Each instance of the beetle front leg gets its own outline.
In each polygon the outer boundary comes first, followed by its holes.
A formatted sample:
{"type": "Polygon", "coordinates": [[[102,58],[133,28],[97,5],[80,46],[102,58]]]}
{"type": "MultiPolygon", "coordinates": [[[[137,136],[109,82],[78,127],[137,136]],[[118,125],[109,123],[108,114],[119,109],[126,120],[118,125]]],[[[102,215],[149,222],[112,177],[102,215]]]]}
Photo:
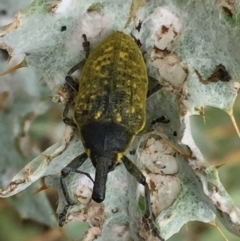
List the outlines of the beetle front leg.
{"type": "Polygon", "coordinates": [[[85,52],[86,59],[87,59],[90,53],[90,43],[87,39],[87,37],[84,33],[82,36],[84,40],[82,46],[83,44],[83,48],[85,52]]]}
{"type": "Polygon", "coordinates": [[[67,213],[69,208],[76,203],[72,200],[69,194],[65,180],[64,180],[69,174],[74,172],[75,173],[84,174],[90,178],[93,182],[93,180],[89,174],[81,171],[77,170],[86,160],[88,157],[86,153],[83,153],[72,160],[66,167],[62,169],[60,178],[60,182],[64,197],[65,197],[67,204],[64,208],[62,212],[59,216],[59,226],[62,227],[66,220],[67,213]]]}
{"type": "Polygon", "coordinates": [[[152,213],[150,196],[150,192],[149,187],[146,181],[146,179],[142,172],[140,171],[136,165],[125,156],[123,156],[122,160],[125,167],[130,174],[134,177],[135,177],[137,181],[145,187],[145,199],[146,203],[145,218],[148,220],[150,228],[153,234],[158,237],[161,241],[165,241],[164,240],[161,236],[159,231],[156,226],[154,222],[154,217],[152,213]]]}
{"type": "Polygon", "coordinates": [[[73,99],[71,98],[67,103],[65,106],[62,116],[63,122],[67,125],[68,125],[74,128],[77,128],[77,126],[73,120],[67,116],[70,109],[73,103],[73,99]]]}
{"type": "Polygon", "coordinates": [[[71,76],[74,72],[80,69],[82,69],[86,61],[86,59],[82,60],[80,62],[75,65],[68,71],[67,76],[71,76]]]}
{"type": "Polygon", "coordinates": [[[71,88],[71,89],[77,92],[78,92],[79,86],[79,84],[77,82],[72,76],[68,75],[65,77],[66,84],[67,83],[71,88]]]}
{"type": "Polygon", "coordinates": [[[85,53],[85,59],[81,61],[72,67],[68,72],[66,77],[65,78],[66,81],[71,88],[77,92],[78,92],[79,86],[78,82],[71,76],[74,72],[80,69],[82,69],[90,53],[90,43],[87,39],[86,35],[84,33],[82,36],[84,40],[82,45],[85,53]]]}

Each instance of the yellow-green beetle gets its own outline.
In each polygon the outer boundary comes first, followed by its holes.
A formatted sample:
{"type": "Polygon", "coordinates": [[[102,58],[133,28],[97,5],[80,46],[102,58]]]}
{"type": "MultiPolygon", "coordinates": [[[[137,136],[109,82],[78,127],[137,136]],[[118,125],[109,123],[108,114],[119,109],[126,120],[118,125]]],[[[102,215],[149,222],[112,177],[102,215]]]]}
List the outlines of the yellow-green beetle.
{"type": "Polygon", "coordinates": [[[108,173],[113,170],[121,160],[129,172],[136,178],[138,182],[145,186],[146,208],[145,216],[150,222],[151,229],[153,226],[158,236],[158,232],[153,222],[150,201],[150,195],[149,188],[144,175],[141,172],[125,155],[126,152],[132,143],[135,137],[145,127],[146,103],[148,84],[148,79],[146,67],[143,57],[139,48],[132,38],[122,32],[114,32],[107,37],[94,49],[90,53],[89,48],[90,45],[85,35],[83,35],[84,39],[83,46],[86,52],[86,61],[84,64],[79,82],[79,86],[69,75],[79,67],[79,64],[73,67],[69,72],[66,80],[72,88],[77,90],[77,96],[67,104],[63,114],[63,120],[66,124],[71,125],[79,130],[81,138],[85,148],[85,152],[77,157],[65,168],[61,171],[61,184],[67,204],[60,216],[60,227],[65,222],[67,211],[70,205],[74,205],[74,201],[69,196],[64,179],[70,172],[83,173],[77,170],[89,156],[96,171],[92,199],[97,202],[102,202],[105,197],[105,190],[108,173]],[[74,100],[74,120],[66,117],[68,110],[72,104],[74,100]]]}

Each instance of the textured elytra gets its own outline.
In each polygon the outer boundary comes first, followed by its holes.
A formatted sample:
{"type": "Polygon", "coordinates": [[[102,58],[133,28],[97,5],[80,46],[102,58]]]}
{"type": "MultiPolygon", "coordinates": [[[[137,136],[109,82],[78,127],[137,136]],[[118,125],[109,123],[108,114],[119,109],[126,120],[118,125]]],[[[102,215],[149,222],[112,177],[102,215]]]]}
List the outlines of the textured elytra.
{"type": "Polygon", "coordinates": [[[115,32],[102,41],[96,48],[92,50],[84,66],[80,80],[79,94],[76,99],[75,110],[75,120],[77,124],[83,126],[90,121],[98,120],[101,121],[112,121],[125,127],[134,135],[144,128],[145,120],[146,98],[148,82],[146,67],[140,49],[131,37],[121,32],[115,32]]]}

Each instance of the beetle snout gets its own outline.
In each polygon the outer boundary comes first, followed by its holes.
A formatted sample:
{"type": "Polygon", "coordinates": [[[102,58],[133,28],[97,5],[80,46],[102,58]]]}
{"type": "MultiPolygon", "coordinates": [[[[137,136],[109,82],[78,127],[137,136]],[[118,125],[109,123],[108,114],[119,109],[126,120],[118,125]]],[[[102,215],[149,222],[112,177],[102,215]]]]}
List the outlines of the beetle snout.
{"type": "Polygon", "coordinates": [[[97,162],[96,163],[96,169],[95,180],[93,189],[92,198],[95,202],[100,203],[105,199],[106,186],[107,178],[109,170],[109,164],[110,160],[107,158],[99,158],[97,162]]]}
{"type": "Polygon", "coordinates": [[[104,201],[105,197],[105,192],[104,195],[101,195],[101,193],[93,193],[92,198],[95,202],[100,203],[103,201],[104,201]]]}

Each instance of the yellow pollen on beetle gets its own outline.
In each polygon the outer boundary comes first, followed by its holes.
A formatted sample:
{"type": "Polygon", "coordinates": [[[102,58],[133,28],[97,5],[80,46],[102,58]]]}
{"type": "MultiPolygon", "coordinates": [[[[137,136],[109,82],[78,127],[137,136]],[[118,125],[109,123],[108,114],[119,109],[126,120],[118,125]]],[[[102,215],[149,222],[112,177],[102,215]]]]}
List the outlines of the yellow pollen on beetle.
{"type": "Polygon", "coordinates": [[[120,51],[119,54],[120,58],[125,58],[127,54],[128,53],[124,52],[120,51]]]}
{"type": "MultiPolygon", "coordinates": [[[[111,45],[110,45],[106,47],[104,51],[106,52],[104,53],[110,52],[110,54],[113,50],[113,46],[111,45]]],[[[104,58],[104,55],[103,56],[104,58]]]]}
{"type": "Polygon", "coordinates": [[[122,157],[123,157],[124,153],[117,153],[117,161],[120,162],[122,157]]]}
{"type": "Polygon", "coordinates": [[[121,117],[120,113],[116,113],[116,121],[118,122],[122,122],[122,115],[121,117]]]}
{"type": "Polygon", "coordinates": [[[99,119],[101,117],[102,113],[102,111],[97,111],[94,117],[95,119],[99,119]]]}

